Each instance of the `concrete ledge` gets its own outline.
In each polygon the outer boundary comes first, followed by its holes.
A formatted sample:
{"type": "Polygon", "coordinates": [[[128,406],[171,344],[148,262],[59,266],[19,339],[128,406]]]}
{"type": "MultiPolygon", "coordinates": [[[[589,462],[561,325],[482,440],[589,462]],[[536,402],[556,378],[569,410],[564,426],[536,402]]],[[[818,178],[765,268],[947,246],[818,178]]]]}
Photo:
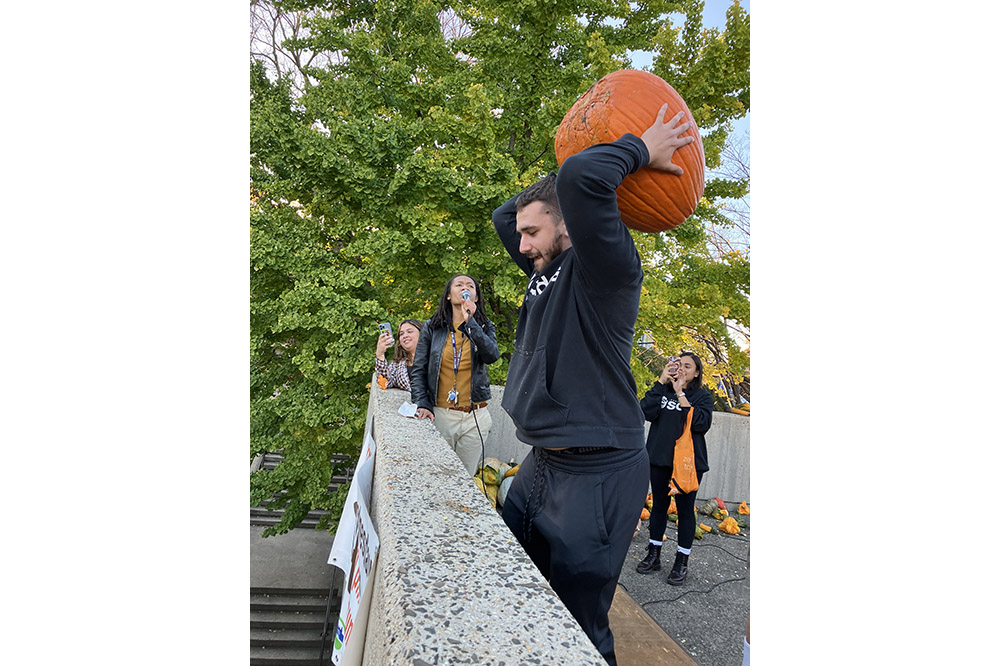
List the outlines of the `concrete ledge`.
{"type": "MultiPolygon", "coordinates": [[[[372,518],[380,539],[363,665],[489,663],[499,666],[520,664],[602,666],[606,663],[470,478],[455,453],[448,448],[432,423],[401,417],[396,410],[410,395],[404,391],[372,389],[368,415],[377,447],[372,497],[372,518]]],[[[499,399],[490,406],[499,409],[499,399]]]]}

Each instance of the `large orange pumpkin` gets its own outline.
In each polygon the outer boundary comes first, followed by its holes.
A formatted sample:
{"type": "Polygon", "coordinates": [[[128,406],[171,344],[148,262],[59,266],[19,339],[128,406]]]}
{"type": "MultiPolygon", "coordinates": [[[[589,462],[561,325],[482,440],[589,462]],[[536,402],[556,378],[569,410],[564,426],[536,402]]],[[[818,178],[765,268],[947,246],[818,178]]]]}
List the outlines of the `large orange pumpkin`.
{"type": "MultiPolygon", "coordinates": [[[[621,70],[604,76],[587,91],[571,108],[562,121],[555,136],[555,155],[560,166],[569,157],[596,143],[615,141],[627,132],[639,137],[652,125],[663,102],[669,104],[664,120],[668,121],[682,109],[685,113],[682,123],[694,119],[684,101],[670,85],[654,74],[637,70],[621,70]]],[[[683,169],[684,174],[679,177],[647,166],[626,177],[617,190],[618,207],[624,223],[631,228],[646,232],[658,232],[678,226],[693,213],[704,191],[704,150],[696,125],[681,136],[694,135],[695,141],[676,150],[671,161],[683,169]]]]}

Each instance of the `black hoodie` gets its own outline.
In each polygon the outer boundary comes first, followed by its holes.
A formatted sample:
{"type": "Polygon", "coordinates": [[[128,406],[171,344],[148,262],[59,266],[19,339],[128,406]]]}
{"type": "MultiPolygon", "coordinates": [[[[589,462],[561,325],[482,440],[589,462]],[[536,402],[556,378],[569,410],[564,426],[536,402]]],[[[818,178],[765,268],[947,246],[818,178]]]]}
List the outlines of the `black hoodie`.
{"type": "Polygon", "coordinates": [[[630,133],[613,142],[595,145],[567,159],[557,173],[556,192],[572,246],[555,258],[539,275],[534,272],[532,261],[519,252],[520,236],[516,230],[516,195],[494,211],[493,220],[497,233],[514,262],[530,277],[519,316],[515,343],[502,404],[515,424],[517,437],[528,445],[547,448],[599,446],[636,450],[644,446],[644,422],[630,365],[643,274],[638,252],[620,216],[615,191],[625,177],[647,164],[650,157],[642,140],[630,133]]]}
{"type": "Polygon", "coordinates": [[[696,471],[704,472],[709,470],[706,444],[704,434],[711,428],[714,402],[708,391],[703,388],[694,391],[684,390],[685,396],[691,405],[690,409],[681,407],[672,385],[665,385],[656,380],[641,401],[641,407],[645,417],[651,424],[647,444],[650,465],[672,467],[676,441],[682,434],[688,410],[693,409],[691,428],[696,471]]]}

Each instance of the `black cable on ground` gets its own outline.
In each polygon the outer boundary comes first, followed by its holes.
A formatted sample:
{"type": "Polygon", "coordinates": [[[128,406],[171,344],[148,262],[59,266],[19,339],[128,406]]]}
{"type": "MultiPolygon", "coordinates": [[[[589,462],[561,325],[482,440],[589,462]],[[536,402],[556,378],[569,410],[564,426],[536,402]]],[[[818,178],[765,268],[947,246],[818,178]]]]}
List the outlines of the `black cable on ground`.
{"type": "Polygon", "coordinates": [[[724,552],[735,559],[745,563],[749,565],[749,560],[736,555],[733,553],[715,544],[700,544],[698,548],[705,547],[713,547],[723,551],[724,552]]]}
{"type": "Polygon", "coordinates": [[[644,608],[649,605],[666,602],[675,602],[687,595],[693,593],[697,593],[708,594],[718,587],[726,583],[737,582],[746,580],[745,576],[740,578],[729,579],[716,583],[706,590],[689,589],[676,597],[672,598],[649,601],[640,604],[640,606],[644,608]]]}

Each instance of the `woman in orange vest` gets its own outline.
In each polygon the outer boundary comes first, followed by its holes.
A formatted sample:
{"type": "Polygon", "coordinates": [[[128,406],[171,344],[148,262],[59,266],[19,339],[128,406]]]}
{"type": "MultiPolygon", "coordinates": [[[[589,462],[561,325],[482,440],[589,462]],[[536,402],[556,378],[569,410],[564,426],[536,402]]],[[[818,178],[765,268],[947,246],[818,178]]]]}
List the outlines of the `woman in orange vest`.
{"type": "MultiPolygon", "coordinates": [[[[645,417],[651,424],[646,444],[650,462],[650,482],[653,498],[649,521],[649,543],[646,556],[637,566],[637,572],[645,574],[661,569],[660,554],[667,522],[667,512],[671,497],[670,492],[671,480],[674,476],[674,457],[676,441],[684,434],[689,412],[691,412],[690,435],[693,445],[695,469],[699,486],[704,473],[708,471],[707,450],[704,436],[711,426],[714,401],[708,391],[702,387],[703,364],[698,356],[690,352],[686,352],[671,360],[640,402],[645,417]]],[[[668,584],[679,585],[685,580],[697,520],[694,511],[697,489],[674,495],[678,514],[677,550],[672,568],[667,579],[668,584]]]]}

